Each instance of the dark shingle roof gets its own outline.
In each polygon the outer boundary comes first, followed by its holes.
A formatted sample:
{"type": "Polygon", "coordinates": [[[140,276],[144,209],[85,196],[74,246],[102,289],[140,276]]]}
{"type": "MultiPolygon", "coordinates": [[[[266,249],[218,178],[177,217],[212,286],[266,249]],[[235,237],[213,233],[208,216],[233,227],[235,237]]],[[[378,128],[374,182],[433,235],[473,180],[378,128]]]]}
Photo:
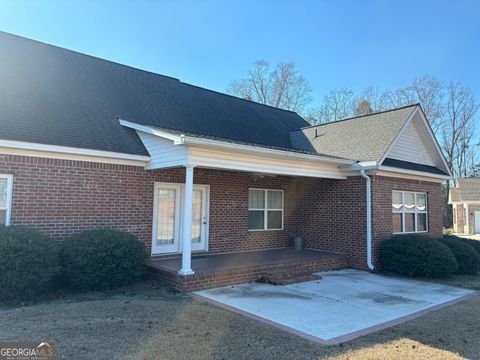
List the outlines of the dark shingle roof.
{"type": "Polygon", "coordinates": [[[176,79],[144,71],[20,37],[0,32],[0,139],[102,150],[141,155],[149,155],[134,131],[119,125],[118,118],[142,124],[175,129],[217,138],[279,148],[292,149],[289,133],[309,124],[296,113],[274,108],[183,83],[176,79]]]}
{"type": "Polygon", "coordinates": [[[0,31],[0,139],[118,152],[139,155],[149,155],[135,131],[119,124],[119,119],[205,138],[360,161],[379,161],[414,110],[416,105],[310,127],[298,114],[183,83],[177,79],[145,71],[9,34],[0,31]]]}
{"type": "Polygon", "coordinates": [[[450,192],[450,200],[455,202],[474,201],[480,201],[480,178],[468,177],[470,178],[457,178],[457,188],[451,189],[450,192]]]}
{"type": "Polygon", "coordinates": [[[327,155],[334,155],[344,158],[362,161],[379,161],[383,156],[418,104],[415,104],[400,108],[374,113],[315,126],[310,126],[291,133],[291,137],[293,145],[300,148],[314,150],[327,155]]]}

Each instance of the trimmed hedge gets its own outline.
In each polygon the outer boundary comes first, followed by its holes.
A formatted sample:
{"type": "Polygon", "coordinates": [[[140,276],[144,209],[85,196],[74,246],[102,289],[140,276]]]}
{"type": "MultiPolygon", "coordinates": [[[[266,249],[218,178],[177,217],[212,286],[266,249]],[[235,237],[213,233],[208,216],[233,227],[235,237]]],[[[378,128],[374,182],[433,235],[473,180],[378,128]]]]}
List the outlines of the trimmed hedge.
{"type": "Polygon", "coordinates": [[[61,262],[63,269],[63,274],[68,287],[78,290],[96,290],[113,288],[126,285],[139,280],[144,272],[145,261],[147,256],[143,243],[137,240],[135,236],[129,233],[111,230],[93,230],[83,232],[64,241],[61,252],[61,262]]]}
{"type": "Polygon", "coordinates": [[[444,236],[444,239],[453,239],[460,242],[464,243],[470,246],[476,250],[476,252],[480,254],[480,241],[476,240],[468,239],[469,238],[464,238],[452,235],[448,235],[444,236]]]}
{"type": "Polygon", "coordinates": [[[39,232],[29,228],[12,226],[7,227],[1,226],[0,231],[0,298],[3,300],[26,300],[31,299],[48,291],[51,287],[56,277],[60,272],[58,252],[58,244],[53,241],[39,232]]]}
{"type": "Polygon", "coordinates": [[[447,246],[440,241],[423,236],[417,235],[403,235],[401,236],[395,236],[383,242],[380,246],[380,261],[383,270],[405,275],[410,276],[437,277],[444,277],[456,272],[459,266],[456,259],[447,246]]]}
{"type": "Polygon", "coordinates": [[[453,238],[444,237],[442,241],[450,250],[456,258],[457,262],[459,266],[457,272],[459,274],[476,274],[480,269],[480,256],[474,248],[458,238],[453,238]]]}

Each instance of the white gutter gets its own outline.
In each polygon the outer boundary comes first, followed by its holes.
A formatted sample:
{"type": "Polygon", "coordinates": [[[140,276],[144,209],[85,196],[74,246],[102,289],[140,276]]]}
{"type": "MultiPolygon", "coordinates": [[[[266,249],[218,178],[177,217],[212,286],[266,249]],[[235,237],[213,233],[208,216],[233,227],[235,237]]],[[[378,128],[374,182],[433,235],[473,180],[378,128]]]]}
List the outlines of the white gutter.
{"type": "Polygon", "coordinates": [[[25,150],[37,151],[41,151],[66,154],[86,156],[99,157],[146,162],[150,161],[150,156],[137,155],[107,151],[73,147],[53,145],[26,142],[11,140],[4,140],[0,139],[0,147],[25,150]]]}
{"type": "Polygon", "coordinates": [[[366,179],[366,214],[367,220],[366,218],[367,224],[367,264],[370,270],[374,271],[374,266],[372,263],[372,227],[371,204],[371,180],[369,176],[365,174],[365,169],[360,169],[360,175],[366,179]]]}

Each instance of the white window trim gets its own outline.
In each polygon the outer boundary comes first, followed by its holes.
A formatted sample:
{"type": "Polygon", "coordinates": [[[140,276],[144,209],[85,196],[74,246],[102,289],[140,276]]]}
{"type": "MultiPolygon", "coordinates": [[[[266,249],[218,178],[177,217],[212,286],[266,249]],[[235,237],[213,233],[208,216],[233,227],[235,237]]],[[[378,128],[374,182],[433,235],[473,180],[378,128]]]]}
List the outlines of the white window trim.
{"type": "Polygon", "coordinates": [[[0,174],[0,179],[7,179],[7,190],[6,203],[6,207],[4,208],[0,208],[0,210],[6,210],[5,226],[9,226],[11,223],[11,215],[12,203],[13,183],[13,175],[4,174],[0,174]]]}
{"type": "Polygon", "coordinates": [[[248,194],[252,190],[258,190],[264,192],[264,208],[252,208],[248,207],[248,211],[264,211],[264,229],[248,229],[249,232],[268,231],[280,231],[284,230],[284,190],[280,189],[276,189],[254,188],[248,188],[248,194]],[[282,193],[282,209],[268,209],[268,191],[274,191],[282,193]],[[268,226],[268,211],[281,211],[281,228],[269,229],[268,226]]]}
{"type": "Polygon", "coordinates": [[[393,232],[393,234],[406,234],[427,233],[429,230],[429,215],[428,194],[425,192],[419,192],[396,190],[392,190],[392,204],[393,202],[393,193],[398,192],[402,194],[402,210],[392,210],[392,214],[394,213],[402,215],[402,232],[393,232]],[[426,230],[420,231],[408,231],[410,232],[405,231],[405,214],[415,214],[415,221],[414,225],[417,230],[417,221],[418,217],[417,214],[426,214],[426,230]],[[408,211],[403,209],[405,202],[405,194],[408,193],[414,194],[414,211],[408,211]],[[417,194],[425,194],[425,201],[426,211],[417,211],[417,194]]]}

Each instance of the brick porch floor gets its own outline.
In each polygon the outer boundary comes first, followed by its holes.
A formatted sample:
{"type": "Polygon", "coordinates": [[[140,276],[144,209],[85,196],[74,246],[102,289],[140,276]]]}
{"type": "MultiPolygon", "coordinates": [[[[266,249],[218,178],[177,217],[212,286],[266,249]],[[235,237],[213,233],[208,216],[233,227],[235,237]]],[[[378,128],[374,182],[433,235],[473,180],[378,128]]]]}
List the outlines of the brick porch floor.
{"type": "Polygon", "coordinates": [[[162,280],[177,289],[188,291],[218,287],[254,281],[270,271],[315,272],[347,268],[349,264],[346,255],[322,251],[283,249],[268,250],[197,256],[192,256],[192,268],[195,274],[186,276],[177,275],[181,265],[181,258],[157,259],[152,258],[148,263],[148,267],[152,276],[157,279],[162,280]]]}

